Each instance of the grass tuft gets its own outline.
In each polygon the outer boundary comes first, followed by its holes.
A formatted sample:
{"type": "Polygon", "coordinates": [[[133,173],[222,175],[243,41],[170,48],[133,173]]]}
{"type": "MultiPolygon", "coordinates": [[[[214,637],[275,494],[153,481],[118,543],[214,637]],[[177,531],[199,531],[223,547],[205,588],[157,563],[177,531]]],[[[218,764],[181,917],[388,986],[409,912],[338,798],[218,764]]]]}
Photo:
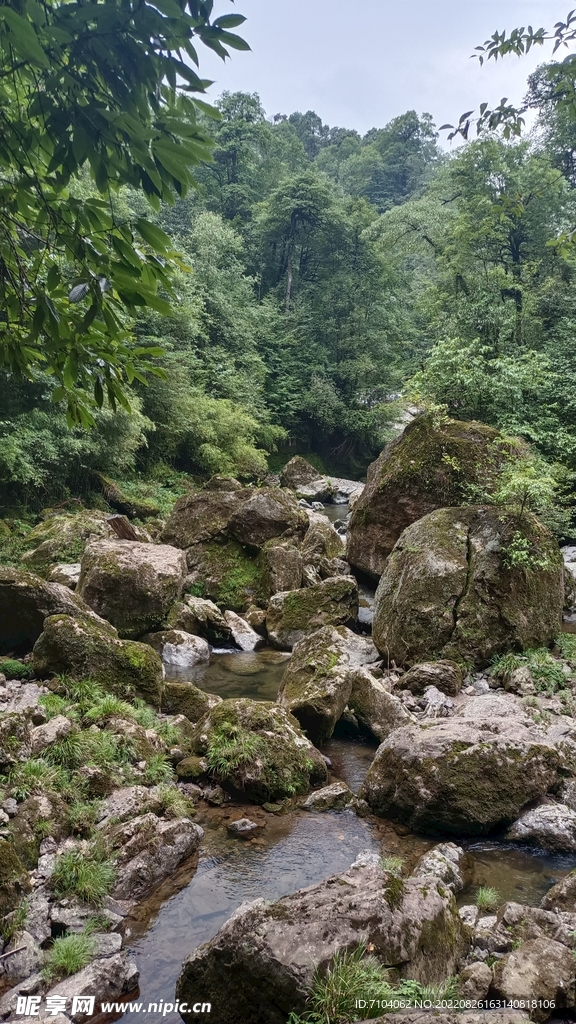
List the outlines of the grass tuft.
{"type": "Polygon", "coordinates": [[[96,947],[94,939],[87,933],[74,934],[67,934],[56,939],[48,952],[42,973],[45,980],[51,982],[56,979],[70,976],[75,974],[87,966],[93,959],[96,947]]]}
{"type": "Polygon", "coordinates": [[[101,905],[104,898],[112,890],[115,880],[115,870],[111,862],[103,858],[101,854],[95,850],[88,854],[81,854],[77,849],[65,853],[58,857],[51,880],[52,887],[58,898],[75,896],[87,903],[97,907],[101,905]]]}
{"type": "Polygon", "coordinates": [[[479,910],[486,911],[496,910],[500,902],[500,893],[494,887],[482,886],[477,889],[475,899],[475,903],[479,910]]]}

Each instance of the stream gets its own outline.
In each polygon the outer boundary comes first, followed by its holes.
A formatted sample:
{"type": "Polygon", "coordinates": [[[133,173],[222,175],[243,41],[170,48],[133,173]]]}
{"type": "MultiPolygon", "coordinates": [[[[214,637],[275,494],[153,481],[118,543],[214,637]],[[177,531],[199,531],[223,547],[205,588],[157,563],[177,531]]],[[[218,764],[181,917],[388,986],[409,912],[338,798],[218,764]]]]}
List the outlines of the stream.
{"type": "MultiPolygon", "coordinates": [[[[265,830],[251,841],[241,841],[228,835],[225,822],[244,816],[257,815],[254,807],[229,804],[219,808],[203,809],[195,819],[205,831],[200,853],[185,864],[127,919],[125,937],[140,972],[140,996],[143,1002],[172,1002],[182,963],[193,949],[210,939],[241,903],[259,898],[273,900],[347,869],[362,851],[401,855],[408,871],[425,851],[440,840],[413,835],[407,828],[369,816],[362,819],[351,811],[316,813],[294,810],[276,815],[267,813],[265,830]]],[[[488,840],[462,842],[474,858],[473,879],[458,896],[459,906],[472,902],[478,885],[494,886],[503,899],[537,906],[547,890],[576,866],[576,856],[559,856],[488,840]]],[[[248,697],[259,700],[275,700],[289,655],[267,648],[253,653],[214,652],[208,665],[199,665],[189,677],[198,687],[225,698],[248,697]]],[[[330,780],[343,779],[355,793],[363,781],[378,744],[335,736],[321,750],[331,760],[330,780]]],[[[374,594],[368,587],[361,587],[361,624],[369,630],[374,594]]],[[[346,519],[348,506],[326,506],[330,520],[346,519]]],[[[162,1017],[169,1024],[182,1024],[177,1012],[162,1017]]],[[[135,1024],[141,1015],[128,1011],[122,1020],[135,1024]]],[[[264,813],[258,807],[258,820],[262,822],[264,813]]]]}

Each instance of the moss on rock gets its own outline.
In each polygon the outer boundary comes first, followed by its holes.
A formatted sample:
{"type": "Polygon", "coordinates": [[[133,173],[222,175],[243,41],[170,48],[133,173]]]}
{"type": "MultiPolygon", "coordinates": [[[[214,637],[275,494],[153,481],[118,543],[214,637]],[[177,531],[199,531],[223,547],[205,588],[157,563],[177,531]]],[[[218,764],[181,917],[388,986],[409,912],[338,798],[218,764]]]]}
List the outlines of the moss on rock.
{"type": "Polygon", "coordinates": [[[264,604],[269,595],[265,582],[264,568],[258,560],[253,557],[235,540],[225,543],[210,542],[197,545],[187,551],[188,564],[192,579],[202,586],[202,597],[207,597],[222,607],[236,611],[241,611],[250,604],[264,604]]]}
{"type": "Polygon", "coordinates": [[[197,724],[194,743],[196,753],[206,758],[211,774],[219,783],[245,795],[257,803],[271,802],[304,793],[315,783],[325,782],[327,775],[325,762],[313,745],[304,736],[296,719],[277,704],[246,699],[230,699],[218,704],[197,724]]]}
{"type": "Polygon", "coordinates": [[[180,682],[166,681],[163,688],[162,699],[162,709],[169,714],[182,714],[193,723],[198,722],[212,707],[221,702],[221,698],[213,694],[206,693],[190,682],[180,682]]]}
{"type": "Polygon", "coordinates": [[[32,889],[25,866],[17,855],[12,845],[6,841],[0,838],[0,921],[8,914],[14,911],[24,896],[32,889]]]}
{"type": "Polygon", "coordinates": [[[348,576],[341,576],[327,579],[318,584],[299,590],[282,593],[273,596],[268,606],[266,624],[268,635],[273,645],[283,650],[290,650],[307,635],[326,625],[351,625],[356,621],[358,613],[358,588],[355,578],[348,576]]]}
{"type": "Polygon", "coordinates": [[[34,647],[33,662],[35,673],[41,677],[63,673],[75,679],[91,678],[106,690],[123,698],[138,697],[155,706],[159,706],[162,689],[162,663],[157,653],[148,645],[120,639],[113,627],[106,627],[85,619],[76,620],[67,615],[55,615],[46,619],[43,632],[34,647]]]}
{"type": "Polygon", "coordinates": [[[41,575],[46,575],[51,565],[58,563],[72,563],[79,562],[87,542],[92,539],[112,537],[113,532],[107,521],[108,517],[106,513],[95,510],[83,510],[73,514],[64,514],[50,515],[28,533],[24,542],[25,552],[22,557],[22,563],[41,575]]]}

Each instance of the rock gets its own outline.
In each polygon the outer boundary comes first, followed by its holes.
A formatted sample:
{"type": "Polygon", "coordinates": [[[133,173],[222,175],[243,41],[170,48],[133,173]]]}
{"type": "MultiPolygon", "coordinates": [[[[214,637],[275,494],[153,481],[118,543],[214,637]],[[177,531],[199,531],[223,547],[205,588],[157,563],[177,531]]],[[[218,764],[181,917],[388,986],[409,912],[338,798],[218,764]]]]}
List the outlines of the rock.
{"type": "MultiPolygon", "coordinates": [[[[53,563],[78,563],[86,544],[90,540],[112,537],[113,532],[107,520],[109,514],[95,510],[82,510],[76,513],[50,515],[29,532],[24,541],[25,552],[22,556],[22,563],[28,568],[43,575],[60,567],[53,563]]],[[[54,579],[54,582],[69,584],[60,579],[54,579]]]]}
{"type": "Polygon", "coordinates": [[[237,611],[243,611],[245,607],[259,602],[264,604],[270,596],[266,581],[266,573],[261,563],[260,557],[256,557],[235,540],[223,542],[212,541],[198,544],[187,549],[186,555],[190,574],[186,583],[202,588],[203,594],[223,607],[237,611]]]}
{"type": "MultiPolygon", "coordinates": [[[[66,898],[58,903],[53,903],[50,909],[52,923],[57,926],[58,930],[65,930],[76,934],[84,932],[88,924],[93,924],[94,918],[94,908],[73,898],[66,898]]],[[[103,906],[98,908],[98,916],[110,928],[116,928],[123,922],[123,916],[103,906]]]]}
{"type": "Polygon", "coordinates": [[[90,607],[114,625],[122,637],[135,638],[160,627],[174,602],[180,597],[187,570],[186,560],[182,551],[168,545],[152,544],[116,539],[94,541],[87,545],[82,558],[78,592],[90,607]]]}
{"type": "Polygon", "coordinates": [[[209,639],[227,637],[230,633],[225,619],[218,606],[209,600],[187,594],[171,608],[166,621],[169,628],[183,631],[190,634],[201,635],[209,639]]]}
{"type": "Polygon", "coordinates": [[[354,504],[348,530],[347,559],[352,565],[376,578],[383,573],[387,558],[404,530],[436,509],[461,505],[471,484],[488,491],[497,478],[498,472],[512,448],[495,429],[476,422],[462,422],[444,419],[440,424],[431,413],[415,418],[399,437],[390,443],[368,469],[366,486],[363,493],[354,504]]]}
{"type": "Polygon", "coordinates": [[[112,627],[98,624],[87,619],[74,619],[66,615],[54,615],[45,620],[43,633],[35,644],[33,652],[33,663],[35,674],[41,678],[51,675],[63,674],[75,679],[91,678],[110,692],[124,698],[134,695],[157,707],[160,703],[163,671],[160,658],[149,645],[120,639],[112,627]]]}
{"type": "Polygon", "coordinates": [[[339,781],[318,790],[313,791],[302,804],[302,808],[309,811],[322,812],[330,810],[341,810],[349,804],[353,799],[353,794],[345,782],[339,781]]]}
{"type": "Polygon", "coordinates": [[[525,805],[544,794],[555,783],[562,760],[557,750],[534,728],[529,729],[516,719],[493,718],[478,723],[454,717],[425,726],[408,726],[395,730],[378,749],[359,795],[367,801],[376,813],[386,817],[398,817],[416,831],[435,830],[466,835],[483,834],[516,820],[525,805]]]}
{"type": "Polygon", "coordinates": [[[525,943],[518,949],[512,951],[494,965],[494,977],[490,993],[491,997],[512,1002],[516,1000],[533,1000],[530,1019],[539,1022],[547,1020],[554,1010],[573,1007],[575,998],[574,983],[574,958],[572,952],[565,946],[550,939],[540,938],[525,943]],[[549,1009],[541,1004],[550,1000],[549,1009]]]}
{"type": "Polygon", "coordinates": [[[521,524],[494,507],[470,506],[466,508],[438,509],[406,529],[390,554],[376,593],[373,629],[374,642],[383,655],[401,665],[436,659],[463,659],[480,667],[489,663],[493,656],[505,650],[547,646],[560,631],[563,597],[562,564],[556,541],[532,515],[527,513],[521,524]],[[517,532],[537,554],[539,563],[528,574],[521,566],[507,567],[505,552],[517,532]]]}
{"type": "Polygon", "coordinates": [[[241,818],[228,823],[226,827],[229,834],[240,839],[250,839],[259,834],[262,830],[262,826],[255,822],[247,818],[241,818]]]}
{"type": "Polygon", "coordinates": [[[27,871],[10,843],[0,838],[0,920],[13,911],[30,890],[31,887],[27,871]]]}
{"type": "Polygon", "coordinates": [[[347,670],[347,675],[352,683],[347,703],[353,711],[359,723],[381,742],[396,729],[414,722],[414,718],[404,707],[397,695],[390,693],[385,681],[375,678],[367,668],[361,667],[347,670]]]}
{"type": "Polygon", "coordinates": [[[342,539],[326,516],[312,511],[307,513],[309,522],[307,531],[301,546],[302,557],[306,563],[316,563],[318,559],[325,557],[329,559],[339,558],[345,553],[345,545],[342,539]]]}
{"type": "Polygon", "coordinates": [[[492,982],[492,970],[487,964],[480,962],[476,962],[464,968],[461,972],[458,979],[458,989],[460,998],[464,1000],[469,1000],[475,1003],[480,1002],[486,999],[492,982]]]}
{"type": "Polygon", "coordinates": [[[299,507],[295,498],[289,491],[276,488],[264,488],[250,495],[245,502],[234,511],[229,521],[228,528],[230,535],[241,544],[250,548],[259,549],[268,541],[280,537],[302,538],[308,526],[307,514],[299,507]]]}
{"type": "Polygon", "coordinates": [[[193,747],[194,753],[205,758],[214,779],[223,786],[230,787],[257,803],[272,802],[293,795],[307,792],[311,785],[325,782],[327,774],[325,764],[320,754],[303,734],[297,721],[283,708],[270,702],[255,701],[244,698],[225,700],[211,709],[196,725],[193,747]]]}
{"type": "Polygon", "coordinates": [[[99,830],[105,827],[112,821],[120,822],[149,813],[159,813],[162,805],[160,801],[153,791],[143,786],[136,785],[117,789],[104,801],[102,808],[102,816],[98,826],[99,830]]]}
{"type": "Polygon", "coordinates": [[[544,909],[550,911],[576,913],[576,870],[573,870],[550,889],[543,898],[540,905],[544,909]]]}
{"type": "Polygon", "coordinates": [[[329,479],[332,486],[335,490],[332,500],[334,504],[345,504],[350,503],[351,508],[364,491],[365,485],[357,481],[344,478],[334,477],[330,476],[329,479]]]}
{"type": "Polygon", "coordinates": [[[511,841],[534,845],[559,853],[576,852],[576,813],[564,804],[549,803],[535,808],[526,812],[511,826],[507,833],[506,838],[511,841]]]}
{"type": "Polygon", "coordinates": [[[454,711],[454,704],[448,697],[434,686],[428,686],[418,704],[423,710],[423,718],[434,718],[449,717],[454,711]]]}
{"type": "Polygon", "coordinates": [[[260,556],[262,571],[263,585],[266,591],[271,596],[277,593],[287,591],[299,589],[302,584],[303,559],[299,549],[289,542],[279,543],[272,541],[263,547],[260,556]]]}
{"type": "Polygon", "coordinates": [[[533,724],[532,720],[527,714],[522,702],[515,696],[503,692],[497,693],[489,691],[482,694],[474,696],[458,709],[457,716],[477,722],[479,720],[495,718],[516,718],[528,727],[533,724]]]}
{"type": "Polygon", "coordinates": [[[247,497],[248,492],[235,481],[230,481],[228,490],[210,487],[210,482],[202,491],[183,495],[176,503],[160,538],[161,542],[186,550],[201,543],[223,537],[226,532],[229,520],[235,510],[241,506],[247,497]]]}
{"type": "Polygon", "coordinates": [[[224,613],[224,617],[234,643],[241,651],[253,651],[264,645],[264,639],[242,618],[232,611],[226,610],[224,613]]]}
{"type": "MultiPolygon", "coordinates": [[[[135,963],[128,959],[126,952],[121,952],[113,956],[95,960],[81,971],[59,983],[49,991],[50,996],[63,996],[70,1007],[74,996],[96,996],[96,1006],[105,1001],[115,1001],[137,989],[139,973],[135,963]]],[[[76,1024],[84,1024],[88,1019],[88,1015],[80,1010],[69,1018],[76,1024]]]]}
{"type": "Polygon", "coordinates": [[[63,585],[67,587],[71,590],[75,590],[79,580],[81,569],[81,562],[68,564],[64,563],[59,563],[51,567],[48,574],[48,581],[63,585]]]}
{"type": "Polygon", "coordinates": [[[240,907],[209,942],[194,950],[185,961],[175,990],[178,1000],[190,1000],[194,992],[212,1003],[211,1024],[284,1024],[290,1012],[303,1013],[316,971],[325,969],[336,954],[366,945],[375,949],[380,962],[425,983],[434,983],[453,973],[465,947],[465,938],[452,893],[445,889],[442,897],[437,887],[412,879],[402,880],[383,871],[379,865],[369,862],[270,904],[260,900],[240,907]]]}
{"type": "MultiPolygon", "coordinates": [[[[176,766],[176,773],[179,779],[190,780],[199,780],[208,777],[208,765],[205,759],[194,755],[189,755],[178,762],[176,766]]],[[[191,783],[181,783],[185,785],[191,783]]]]}
{"type": "Polygon", "coordinates": [[[477,923],[474,938],[475,944],[493,954],[505,954],[516,948],[523,942],[541,938],[550,939],[572,948],[573,942],[573,924],[568,924],[557,914],[538,908],[528,906],[510,901],[500,908],[485,927],[481,927],[487,919],[483,918],[477,923]]]}
{"type": "Polygon", "coordinates": [[[72,721],[64,715],[58,715],[51,719],[43,725],[39,725],[30,732],[30,751],[32,756],[36,756],[47,747],[69,735],[73,731],[74,727],[72,721]]]}
{"type": "Polygon", "coordinates": [[[213,785],[207,786],[203,789],[203,797],[210,805],[217,806],[221,806],[230,800],[230,796],[218,785],[213,785]]]}
{"type": "Polygon", "coordinates": [[[13,985],[30,977],[42,967],[44,960],[44,954],[32,935],[27,930],[19,930],[9,941],[6,948],[6,952],[14,951],[11,956],[6,959],[3,964],[9,984],[13,985]]]}
{"type": "Polygon", "coordinates": [[[190,682],[182,682],[166,681],[162,693],[162,709],[170,714],[179,715],[184,715],[190,722],[195,723],[207,713],[212,707],[221,702],[221,698],[216,695],[207,693],[203,691],[190,682]]]}
{"type": "Polygon", "coordinates": [[[260,635],[266,638],[266,611],[256,606],[250,606],[244,613],[244,620],[260,635]]]}
{"type": "Polygon", "coordinates": [[[280,475],[280,480],[283,487],[287,487],[296,492],[297,497],[306,499],[310,501],[330,502],[334,496],[335,490],[328,478],[319,473],[317,469],[300,456],[294,456],[285,466],[280,475]]]}
{"type": "Polygon", "coordinates": [[[0,654],[9,652],[26,653],[30,650],[42,632],[46,618],[53,615],[89,618],[97,623],[101,621],[83,601],[67,587],[54,583],[49,583],[28,571],[12,568],[0,568],[0,654]]]}
{"type": "MultiPolygon", "coordinates": [[[[371,640],[357,636],[345,627],[336,628],[325,626],[315,632],[295,645],[291,659],[282,677],[277,700],[295,716],[314,742],[320,742],[331,735],[348,702],[354,681],[352,676],[344,671],[350,667],[357,667],[378,660],[378,654],[371,640]]],[[[358,699],[361,700],[361,681],[358,685],[358,699]]]]}
{"type": "Polygon", "coordinates": [[[322,626],[350,625],[356,621],[358,613],[358,589],[356,581],[353,577],[336,577],[298,591],[293,591],[277,594],[271,598],[267,609],[266,625],[269,638],[272,644],[282,650],[291,650],[299,641],[322,626]]]}
{"type": "Polygon", "coordinates": [[[461,668],[457,663],[450,661],[438,661],[436,662],[426,662],[415,665],[402,676],[401,683],[402,688],[410,690],[413,694],[422,694],[428,686],[434,686],[443,693],[449,696],[456,696],[462,688],[463,680],[463,673],[461,668]]]}
{"type": "Polygon", "coordinates": [[[419,861],[415,869],[412,873],[412,878],[433,877],[438,879],[455,893],[462,890],[471,876],[472,866],[472,859],[462,848],[453,843],[449,842],[439,844],[426,853],[419,861]]]}
{"type": "Polygon", "coordinates": [[[172,629],[154,633],[147,634],[142,638],[142,642],[148,644],[160,655],[163,664],[171,676],[184,675],[197,665],[209,663],[210,657],[210,647],[207,641],[199,636],[193,635],[177,629],[172,629]]]}
{"type": "Polygon", "coordinates": [[[163,880],[171,875],[182,861],[193,854],[198,849],[204,830],[187,818],[164,819],[152,813],[146,813],[121,824],[108,826],[106,830],[106,842],[115,852],[117,876],[113,897],[119,900],[140,900],[148,896],[163,880]]]}

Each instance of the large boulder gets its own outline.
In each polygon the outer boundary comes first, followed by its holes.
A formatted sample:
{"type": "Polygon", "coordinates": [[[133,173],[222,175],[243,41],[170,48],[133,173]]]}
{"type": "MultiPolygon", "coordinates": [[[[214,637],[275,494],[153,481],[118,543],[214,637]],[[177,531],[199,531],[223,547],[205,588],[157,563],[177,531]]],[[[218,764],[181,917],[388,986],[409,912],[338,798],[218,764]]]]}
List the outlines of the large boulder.
{"type": "Polygon", "coordinates": [[[494,428],[475,422],[460,422],[445,418],[440,421],[431,414],[425,414],[414,419],[399,437],[390,443],[368,470],[366,487],[354,505],[348,530],[347,561],[365,573],[378,577],[384,570],[387,558],[401,534],[407,527],[436,509],[460,505],[466,498],[469,485],[481,486],[484,491],[489,490],[511,447],[494,428]]]}
{"type": "Polygon", "coordinates": [[[252,549],[259,549],[268,541],[280,537],[302,539],[308,527],[308,520],[304,510],[299,506],[295,497],[289,491],[277,488],[263,488],[250,495],[245,502],[234,511],[229,521],[228,527],[230,535],[240,543],[252,549]]]}
{"type": "Polygon", "coordinates": [[[134,638],[161,626],[174,602],[180,597],[187,570],[186,560],[182,551],[170,546],[115,539],[94,541],[86,547],[81,564],[81,572],[77,592],[96,612],[114,625],[123,637],[134,638]]]}
{"type": "Polygon", "coordinates": [[[203,829],[186,818],[164,819],[157,817],[154,813],[148,812],[126,822],[112,825],[102,831],[107,848],[114,853],[117,876],[113,894],[114,898],[122,900],[136,900],[145,898],[166,878],[172,874],[183,860],[195,853],[203,836],[203,829]]]}
{"type": "Polygon", "coordinates": [[[260,555],[259,562],[262,569],[262,580],[265,591],[271,596],[277,593],[299,589],[302,584],[303,560],[302,555],[292,542],[283,542],[271,541],[263,547],[260,555]]]}
{"type": "Polygon", "coordinates": [[[56,583],[49,583],[40,577],[28,571],[16,568],[0,568],[0,654],[9,653],[28,653],[42,632],[46,617],[54,615],[65,615],[75,617],[91,618],[94,622],[104,624],[82,600],[67,587],[56,583]]]}
{"type": "Polygon", "coordinates": [[[463,672],[461,666],[451,661],[439,661],[435,662],[425,662],[415,665],[401,677],[400,687],[407,690],[416,695],[422,695],[429,686],[434,686],[443,693],[449,696],[455,696],[460,692],[463,682],[463,672]]]}
{"type": "Polygon", "coordinates": [[[543,898],[540,905],[543,909],[558,912],[576,913],[576,870],[573,870],[550,889],[543,898]]]}
{"type": "Polygon", "coordinates": [[[234,539],[225,542],[213,541],[198,544],[187,549],[186,556],[190,573],[187,583],[193,585],[205,598],[209,598],[223,608],[241,611],[254,604],[265,605],[271,595],[270,582],[260,557],[256,558],[234,539]]]}
{"type": "Polygon", "coordinates": [[[294,456],[283,468],[280,475],[280,481],[283,487],[289,488],[296,492],[297,497],[306,499],[310,501],[331,502],[333,498],[335,490],[328,477],[322,474],[304,458],[300,456],[294,456]]]}
{"type": "Polygon", "coordinates": [[[366,945],[385,967],[396,967],[402,975],[427,983],[438,982],[453,973],[466,947],[465,930],[460,921],[452,892],[429,880],[400,879],[382,870],[381,866],[365,863],[271,904],[260,900],[240,907],[209,942],[195,949],[184,963],[176,988],[177,999],[189,1002],[199,994],[212,1004],[211,1024],[284,1024],[290,1012],[303,1013],[316,973],[324,973],[336,955],[366,945]]]}
{"type": "Polygon", "coordinates": [[[326,765],[322,757],[308,739],[304,736],[296,719],[277,704],[241,698],[225,700],[210,709],[197,724],[192,744],[194,752],[205,759],[212,775],[221,785],[247,797],[257,803],[271,802],[308,791],[311,785],[325,782],[327,777],[326,765]]]}
{"type": "Polygon", "coordinates": [[[294,715],[313,742],[319,743],[330,737],[349,700],[354,677],[346,670],[378,661],[378,653],[370,640],[355,634],[345,627],[334,627],[324,626],[296,644],[281,681],[277,701],[294,715]]]}
{"type": "Polygon", "coordinates": [[[307,511],[309,525],[301,547],[302,556],[305,562],[316,564],[323,556],[329,559],[340,558],[344,555],[345,547],[344,542],[327,517],[319,512],[307,511]]]}
{"type": "Polygon", "coordinates": [[[77,513],[50,515],[28,533],[24,542],[25,551],[21,558],[23,565],[44,576],[52,564],[59,563],[72,563],[79,562],[88,540],[113,537],[113,531],[108,522],[108,514],[95,510],[83,510],[77,513]]]}
{"type": "Polygon", "coordinates": [[[405,530],[390,555],[376,593],[373,632],[374,642],[383,655],[401,665],[439,659],[464,660],[483,667],[497,654],[511,648],[523,649],[549,645],[561,630],[563,600],[563,576],[562,559],[555,538],[528,512],[521,519],[499,508],[480,506],[437,509],[405,530]],[[506,554],[511,545],[525,549],[530,564],[510,562],[506,554]]]}
{"type": "Polygon", "coordinates": [[[162,689],[162,663],[157,653],[149,645],[120,639],[114,627],[99,624],[87,619],[74,619],[67,615],[52,615],[44,621],[44,630],[34,646],[33,663],[35,673],[41,678],[52,675],[63,674],[79,680],[89,678],[100,684],[108,691],[124,698],[136,696],[155,706],[159,706],[162,689]]]}
{"type": "Polygon", "coordinates": [[[576,812],[564,804],[550,803],[532,809],[524,813],[508,830],[507,837],[511,841],[536,846],[559,853],[576,853],[576,812]]]}
{"type": "Polygon", "coordinates": [[[275,594],[269,602],[266,618],[266,627],[270,641],[276,647],[282,650],[290,650],[305,637],[323,626],[351,625],[356,621],[358,613],[358,589],[356,580],[351,576],[331,577],[315,585],[299,590],[275,594]]]}
{"type": "Polygon", "coordinates": [[[142,642],[148,644],[160,655],[167,674],[176,677],[185,677],[191,669],[200,664],[207,664],[210,659],[210,646],[204,638],[176,629],[171,629],[148,634],[142,638],[142,642]]]}
{"type": "Polygon", "coordinates": [[[351,683],[348,704],[360,725],[382,743],[395,729],[415,722],[414,718],[405,708],[399,697],[389,691],[389,684],[375,677],[365,666],[346,670],[347,677],[351,683]]]}
{"type": "Polygon", "coordinates": [[[531,1019],[539,1024],[561,1009],[572,1009],[575,1004],[575,964],[573,952],[566,946],[548,938],[540,938],[523,943],[518,949],[513,950],[495,964],[493,981],[490,991],[490,998],[502,1000],[513,1005],[529,1002],[531,1019]]]}
{"type": "Polygon", "coordinates": [[[185,550],[197,544],[215,539],[224,535],[233,512],[243,504],[247,496],[246,490],[235,480],[226,481],[226,489],[211,486],[212,481],[201,491],[183,495],[176,503],[160,537],[161,543],[175,546],[185,550]]]}
{"type": "Polygon", "coordinates": [[[195,723],[205,716],[212,707],[221,702],[222,698],[214,694],[210,694],[203,691],[190,682],[182,682],[169,680],[164,683],[162,695],[162,710],[171,715],[184,715],[190,722],[195,723]]]}
{"type": "Polygon", "coordinates": [[[167,626],[171,629],[181,630],[189,634],[200,635],[210,640],[219,639],[229,636],[230,630],[222,613],[216,604],[210,600],[189,594],[185,594],[182,598],[174,604],[169,613],[166,622],[167,626]]]}
{"type": "Polygon", "coordinates": [[[360,794],[378,815],[400,818],[416,830],[435,830],[445,833],[472,835],[483,834],[514,821],[528,803],[545,794],[558,780],[558,772],[562,765],[562,757],[543,734],[513,718],[486,718],[479,722],[455,717],[425,726],[408,726],[396,730],[381,744],[369,769],[360,794]]]}

